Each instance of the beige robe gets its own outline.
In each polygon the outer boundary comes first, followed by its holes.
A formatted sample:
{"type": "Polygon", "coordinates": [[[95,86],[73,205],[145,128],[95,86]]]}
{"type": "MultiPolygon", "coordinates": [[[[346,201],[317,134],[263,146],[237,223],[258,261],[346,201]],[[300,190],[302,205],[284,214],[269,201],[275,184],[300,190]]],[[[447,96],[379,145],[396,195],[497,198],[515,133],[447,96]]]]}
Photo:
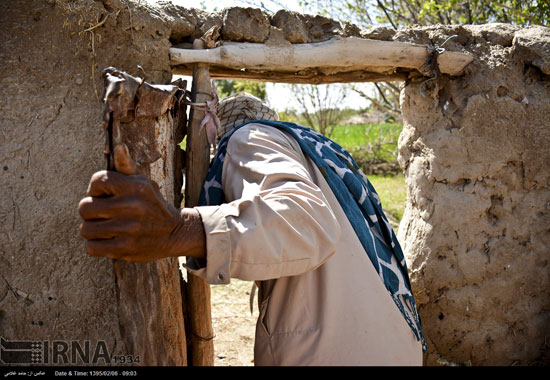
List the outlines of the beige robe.
{"type": "Polygon", "coordinates": [[[314,163],[303,154],[297,142],[285,132],[275,128],[254,123],[235,131],[229,142],[223,168],[222,185],[228,203],[217,206],[203,206],[195,208],[200,212],[206,233],[207,257],[205,265],[194,266],[193,272],[212,284],[228,284],[231,278],[256,281],[259,291],[260,314],[257,322],[254,351],[254,365],[422,365],[422,348],[381,281],[333,193],[314,163]]]}

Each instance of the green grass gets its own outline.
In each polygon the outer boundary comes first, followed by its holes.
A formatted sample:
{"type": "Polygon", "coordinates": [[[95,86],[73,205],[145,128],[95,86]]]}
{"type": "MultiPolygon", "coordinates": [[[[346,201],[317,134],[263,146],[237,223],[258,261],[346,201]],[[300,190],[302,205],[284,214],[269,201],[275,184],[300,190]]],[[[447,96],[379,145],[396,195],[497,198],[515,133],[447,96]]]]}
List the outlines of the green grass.
{"type": "Polygon", "coordinates": [[[336,142],[346,149],[349,150],[362,146],[366,144],[368,140],[366,131],[369,125],[365,124],[361,124],[359,125],[340,125],[334,128],[331,138],[336,142]]]}
{"type": "Polygon", "coordinates": [[[400,175],[391,176],[369,175],[368,177],[379,196],[385,213],[390,213],[398,221],[402,220],[406,199],[406,188],[404,176],[400,174],[400,175]]]}
{"type": "Polygon", "coordinates": [[[379,124],[338,125],[334,130],[331,138],[347,150],[351,152],[359,149],[363,149],[373,158],[389,161],[396,161],[397,142],[403,127],[401,124],[387,123],[381,123],[379,124]]]}

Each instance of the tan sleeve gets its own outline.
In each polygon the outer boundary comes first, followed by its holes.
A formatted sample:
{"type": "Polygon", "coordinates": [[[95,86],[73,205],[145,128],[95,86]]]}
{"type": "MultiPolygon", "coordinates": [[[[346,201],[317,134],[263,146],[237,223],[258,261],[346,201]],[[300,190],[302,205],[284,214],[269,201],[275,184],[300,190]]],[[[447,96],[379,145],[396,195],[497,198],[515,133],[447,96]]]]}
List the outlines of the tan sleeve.
{"type": "Polygon", "coordinates": [[[340,227],[324,195],[314,182],[307,168],[309,164],[295,140],[284,132],[274,128],[253,123],[235,132],[229,143],[223,169],[222,184],[228,203],[218,206],[195,207],[201,215],[206,233],[207,253],[206,265],[195,266],[194,272],[212,284],[227,284],[231,278],[253,281],[258,281],[296,275],[312,270],[322,264],[334,253],[340,237],[340,227]]]}

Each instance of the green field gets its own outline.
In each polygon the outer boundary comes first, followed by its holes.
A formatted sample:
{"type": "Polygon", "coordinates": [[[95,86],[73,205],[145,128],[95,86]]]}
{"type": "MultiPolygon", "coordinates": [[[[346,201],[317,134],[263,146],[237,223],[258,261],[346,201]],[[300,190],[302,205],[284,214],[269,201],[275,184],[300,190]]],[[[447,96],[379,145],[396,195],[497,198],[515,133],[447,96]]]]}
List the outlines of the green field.
{"type": "Polygon", "coordinates": [[[385,214],[391,214],[399,223],[402,219],[406,200],[406,188],[404,176],[400,174],[401,175],[389,176],[369,175],[368,177],[373,186],[380,197],[385,214]]]}
{"type": "Polygon", "coordinates": [[[396,161],[397,142],[403,126],[401,124],[389,123],[381,123],[378,124],[339,125],[335,128],[331,137],[332,139],[346,149],[351,152],[362,150],[374,158],[389,161],[396,161]]]}

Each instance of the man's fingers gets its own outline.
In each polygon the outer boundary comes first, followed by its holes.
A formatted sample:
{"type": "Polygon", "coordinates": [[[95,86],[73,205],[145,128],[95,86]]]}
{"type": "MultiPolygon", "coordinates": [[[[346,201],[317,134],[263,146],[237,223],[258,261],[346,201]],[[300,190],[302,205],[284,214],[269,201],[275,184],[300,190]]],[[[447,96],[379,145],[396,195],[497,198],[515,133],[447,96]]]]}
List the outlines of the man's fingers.
{"type": "Polygon", "coordinates": [[[102,198],[86,197],[79,202],[78,210],[80,215],[85,221],[101,219],[111,219],[117,217],[131,216],[136,217],[143,216],[145,212],[140,202],[132,198],[121,200],[114,198],[102,198]]]}
{"type": "Polygon", "coordinates": [[[105,197],[109,196],[116,195],[125,188],[125,183],[127,180],[126,176],[116,172],[103,170],[95,173],[92,175],[87,192],[87,195],[93,197],[105,197]]]}
{"type": "Polygon", "coordinates": [[[121,238],[113,238],[111,239],[102,239],[88,240],[86,243],[86,251],[90,256],[97,257],[105,257],[115,259],[121,259],[125,257],[128,253],[128,244],[127,239],[121,238]]]}
{"type": "Polygon", "coordinates": [[[112,205],[108,202],[105,201],[109,198],[100,198],[86,197],[79,202],[78,209],[79,213],[82,219],[86,220],[107,219],[111,218],[114,214],[112,210],[111,211],[112,205]]]}
{"type": "Polygon", "coordinates": [[[108,219],[106,220],[93,220],[85,221],[81,224],[80,233],[83,238],[89,240],[94,240],[98,239],[102,240],[107,239],[112,239],[118,237],[123,237],[134,234],[139,231],[139,225],[137,221],[108,219]]]}
{"type": "Polygon", "coordinates": [[[137,170],[136,165],[130,156],[128,148],[124,143],[114,146],[114,155],[115,167],[117,172],[128,175],[132,175],[137,174],[137,170]]]}
{"type": "Polygon", "coordinates": [[[100,171],[93,174],[87,191],[87,195],[93,197],[105,197],[127,193],[143,188],[146,182],[146,178],[138,175],[127,175],[112,171],[100,171]]]}
{"type": "Polygon", "coordinates": [[[93,257],[104,257],[114,259],[124,260],[134,262],[139,262],[143,263],[152,261],[152,258],[145,256],[135,255],[132,250],[130,239],[122,238],[116,237],[118,238],[106,239],[88,240],[86,243],[86,252],[93,257]]]}

